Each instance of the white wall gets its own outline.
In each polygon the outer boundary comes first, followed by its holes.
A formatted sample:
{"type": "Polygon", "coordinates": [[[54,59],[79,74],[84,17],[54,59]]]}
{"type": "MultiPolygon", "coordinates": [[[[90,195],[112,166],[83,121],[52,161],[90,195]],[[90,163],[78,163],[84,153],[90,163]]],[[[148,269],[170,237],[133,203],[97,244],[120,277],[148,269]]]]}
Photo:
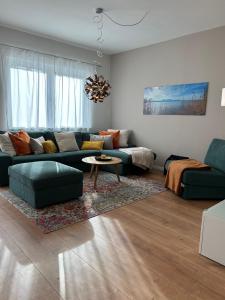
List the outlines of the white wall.
{"type": "Polygon", "coordinates": [[[177,39],[115,55],[112,58],[112,71],[111,75],[113,91],[112,96],[112,124],[114,128],[128,128],[133,130],[137,144],[152,148],[158,155],[157,163],[161,165],[166,157],[171,154],[187,155],[197,159],[203,159],[208,146],[211,140],[216,137],[225,138],[225,108],[220,106],[222,88],[225,87],[225,27],[211,30],[187,36],[177,39]],[[209,86],[207,111],[205,116],[143,115],[143,98],[144,88],[148,87],[168,84],[202,82],[204,81],[209,82],[209,86]]]}
{"type": "MultiPolygon", "coordinates": [[[[103,67],[98,69],[98,73],[104,75],[106,79],[110,80],[110,56],[105,55],[102,59],[99,59],[96,54],[96,52],[62,43],[49,39],[25,33],[20,31],[10,29],[0,26],[0,43],[5,43],[10,45],[42,52],[49,54],[57,55],[62,57],[76,59],[89,62],[93,62],[97,60],[103,67]]],[[[94,108],[93,121],[93,128],[98,129],[103,129],[111,127],[111,100],[108,96],[103,103],[93,104],[94,108]]]]}

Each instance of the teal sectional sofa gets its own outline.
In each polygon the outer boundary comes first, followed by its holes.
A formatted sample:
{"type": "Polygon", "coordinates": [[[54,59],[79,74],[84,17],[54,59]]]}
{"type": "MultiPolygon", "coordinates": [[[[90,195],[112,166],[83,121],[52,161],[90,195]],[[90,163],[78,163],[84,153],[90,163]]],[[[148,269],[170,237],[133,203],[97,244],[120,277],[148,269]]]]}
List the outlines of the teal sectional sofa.
{"type": "MultiPolygon", "coordinates": [[[[99,151],[91,150],[82,150],[70,152],[61,152],[50,154],[44,154],[17,156],[11,157],[4,153],[0,152],[0,186],[8,185],[9,181],[8,174],[8,170],[9,166],[18,164],[22,163],[38,161],[56,161],[83,171],[89,171],[90,165],[86,164],[82,162],[82,158],[89,156],[96,156],[102,153],[106,153],[108,155],[118,157],[122,159],[122,164],[120,164],[119,168],[120,175],[125,175],[129,172],[136,171],[139,169],[132,165],[132,161],[131,156],[127,154],[116,149],[111,150],[103,150],[99,151]]],[[[37,132],[27,132],[31,137],[36,138],[42,136],[47,140],[53,140],[57,146],[57,144],[55,139],[54,132],[50,131],[41,131],[37,132]]],[[[98,134],[95,132],[74,132],[79,149],[84,141],[90,140],[90,133],[98,134]]],[[[102,169],[106,171],[114,172],[114,169],[109,166],[104,166],[102,169]]],[[[0,131],[0,133],[5,133],[3,132],[0,131]]]]}
{"type": "Polygon", "coordinates": [[[221,139],[213,139],[208,149],[204,162],[211,167],[209,170],[187,170],[183,173],[182,180],[182,197],[185,199],[213,199],[218,200],[225,199],[225,140],[221,139]]]}

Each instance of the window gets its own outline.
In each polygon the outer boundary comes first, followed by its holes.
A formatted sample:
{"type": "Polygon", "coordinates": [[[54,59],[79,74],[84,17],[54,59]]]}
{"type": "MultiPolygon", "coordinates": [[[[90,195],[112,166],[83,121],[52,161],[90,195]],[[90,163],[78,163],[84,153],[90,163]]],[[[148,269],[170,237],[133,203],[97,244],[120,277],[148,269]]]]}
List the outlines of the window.
{"type": "Polygon", "coordinates": [[[88,65],[81,63],[77,63],[73,61],[48,55],[42,55],[31,51],[14,49],[10,49],[1,57],[3,70],[1,80],[4,81],[3,87],[4,93],[7,127],[9,129],[25,128],[28,129],[63,129],[90,128],[92,121],[92,103],[86,97],[84,93],[84,80],[94,72],[93,66],[88,65]]]}
{"type": "Polygon", "coordinates": [[[42,72],[32,71],[21,69],[11,68],[10,72],[11,102],[11,112],[12,120],[11,124],[12,128],[36,128],[37,126],[43,128],[47,128],[47,75],[42,72]]]}
{"type": "Polygon", "coordinates": [[[62,76],[56,75],[55,78],[55,116],[54,114],[56,128],[73,128],[75,123],[77,124],[77,127],[82,127],[82,106],[83,96],[82,98],[83,90],[83,82],[79,79],[71,77],[66,76],[62,76]],[[76,101],[73,100],[76,99],[76,101]]]}

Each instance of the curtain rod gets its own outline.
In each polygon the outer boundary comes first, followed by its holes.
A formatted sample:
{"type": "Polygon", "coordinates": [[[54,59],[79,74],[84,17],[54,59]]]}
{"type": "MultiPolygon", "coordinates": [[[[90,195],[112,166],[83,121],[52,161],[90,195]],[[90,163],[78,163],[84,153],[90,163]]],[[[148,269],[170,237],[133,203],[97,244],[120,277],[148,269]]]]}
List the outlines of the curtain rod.
{"type": "Polygon", "coordinates": [[[4,43],[0,42],[0,45],[10,47],[21,50],[31,51],[35,53],[42,54],[40,55],[45,55],[52,56],[56,58],[61,58],[73,61],[78,62],[85,64],[91,65],[102,68],[102,65],[95,63],[88,62],[76,59],[69,58],[57,55],[46,53],[39,51],[26,48],[19,47],[4,43]]]}

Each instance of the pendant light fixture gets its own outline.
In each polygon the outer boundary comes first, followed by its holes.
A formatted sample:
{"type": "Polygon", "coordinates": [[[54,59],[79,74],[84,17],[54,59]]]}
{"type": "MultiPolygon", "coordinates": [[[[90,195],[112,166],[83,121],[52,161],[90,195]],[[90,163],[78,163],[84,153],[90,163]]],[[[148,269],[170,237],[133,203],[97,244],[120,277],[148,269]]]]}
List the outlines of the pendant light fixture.
{"type": "Polygon", "coordinates": [[[111,87],[108,81],[106,81],[102,75],[98,76],[99,75],[95,74],[94,75],[87,78],[86,80],[85,87],[85,91],[89,99],[93,101],[95,103],[99,102],[103,102],[104,98],[110,95],[110,89],[111,87]]]}

